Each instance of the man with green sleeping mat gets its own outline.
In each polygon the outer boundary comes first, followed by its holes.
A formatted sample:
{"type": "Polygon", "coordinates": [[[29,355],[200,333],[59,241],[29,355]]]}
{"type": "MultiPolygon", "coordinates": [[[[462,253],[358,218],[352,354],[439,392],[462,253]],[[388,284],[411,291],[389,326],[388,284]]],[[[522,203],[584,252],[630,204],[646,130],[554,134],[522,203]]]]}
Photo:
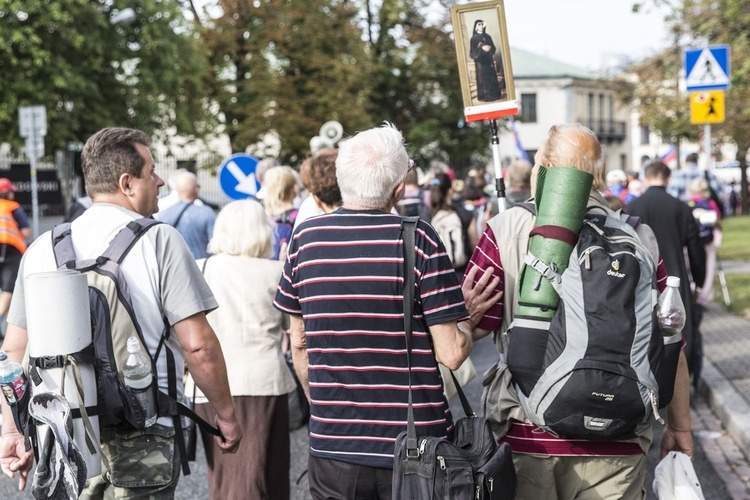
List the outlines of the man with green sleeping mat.
{"type": "MultiPolygon", "coordinates": [[[[476,266],[480,272],[492,266],[500,280],[498,291],[503,293],[501,301],[487,312],[475,331],[475,339],[493,333],[501,361],[484,376],[483,409],[499,441],[510,443],[518,478],[517,498],[551,499],[602,498],[645,499],[644,486],[646,454],[654,437],[649,424],[648,431],[631,439],[605,440],[567,439],[531,422],[521,406],[506,361],[508,338],[506,334],[518,311],[521,297],[523,314],[543,316],[547,307],[528,312],[528,299],[519,292],[519,281],[525,282],[529,275],[522,273],[524,258],[530,249],[530,233],[546,214],[540,212],[538,222],[534,209],[516,205],[491,219],[470,260],[466,273],[476,266]]],[[[600,191],[606,188],[601,147],[594,133],[577,123],[552,126],[535,157],[531,189],[539,206],[542,193],[548,202],[555,197],[560,208],[549,215],[548,227],[554,226],[577,237],[584,212],[594,210],[614,217],[600,191]],[[549,179],[556,167],[577,168],[577,175],[589,181],[570,184],[548,182],[537,192],[538,173],[541,168],[549,179]]],[[[667,423],[662,440],[661,456],[672,450],[692,455],[692,439],[690,431],[689,384],[684,354],[680,353],[673,398],[666,408],[667,423]]],[[[656,265],[656,285],[661,292],[666,285],[666,269],[660,257],[654,233],[646,224],[636,224],[635,232],[656,265]]],[[[532,253],[541,259],[544,253],[564,253],[563,247],[575,246],[575,239],[569,245],[557,241],[547,244],[547,248],[531,248],[532,253]]],[[[532,294],[543,295],[550,282],[535,274],[532,294]]],[[[562,275],[570,254],[569,247],[565,256],[559,258],[562,268],[554,270],[562,275]]],[[[534,298],[537,305],[556,294],[534,298]]]]}

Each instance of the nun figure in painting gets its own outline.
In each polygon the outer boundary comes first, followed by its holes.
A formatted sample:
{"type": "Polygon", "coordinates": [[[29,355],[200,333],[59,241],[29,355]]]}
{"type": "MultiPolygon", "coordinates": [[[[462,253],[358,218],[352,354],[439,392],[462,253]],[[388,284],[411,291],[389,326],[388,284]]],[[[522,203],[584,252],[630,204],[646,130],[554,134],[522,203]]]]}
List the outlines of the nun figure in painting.
{"type": "Polygon", "coordinates": [[[496,49],[491,37],[485,31],[485,22],[482,20],[475,20],[472,37],[470,43],[470,58],[474,60],[476,70],[477,100],[486,102],[499,100],[501,97],[501,90],[498,80],[498,76],[495,65],[494,56],[496,49]]]}

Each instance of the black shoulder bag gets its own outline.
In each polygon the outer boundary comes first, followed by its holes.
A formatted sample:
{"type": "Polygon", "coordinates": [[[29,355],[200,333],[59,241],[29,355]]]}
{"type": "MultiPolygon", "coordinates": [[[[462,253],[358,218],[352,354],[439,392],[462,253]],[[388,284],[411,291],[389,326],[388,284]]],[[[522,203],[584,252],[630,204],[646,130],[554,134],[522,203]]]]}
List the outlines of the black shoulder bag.
{"type": "Polygon", "coordinates": [[[414,420],[412,393],[411,349],[412,345],[412,312],[415,282],[414,274],[416,217],[405,217],[402,226],[405,260],[404,301],[404,322],[409,373],[409,385],[407,419],[407,430],[400,433],[395,443],[392,493],[393,499],[416,500],[450,499],[461,500],[487,499],[498,500],[513,500],[516,490],[516,475],[509,445],[504,443],[498,447],[486,418],[475,415],[459,384],[452,373],[459,397],[466,416],[456,421],[453,440],[429,436],[418,437],[414,420]]]}

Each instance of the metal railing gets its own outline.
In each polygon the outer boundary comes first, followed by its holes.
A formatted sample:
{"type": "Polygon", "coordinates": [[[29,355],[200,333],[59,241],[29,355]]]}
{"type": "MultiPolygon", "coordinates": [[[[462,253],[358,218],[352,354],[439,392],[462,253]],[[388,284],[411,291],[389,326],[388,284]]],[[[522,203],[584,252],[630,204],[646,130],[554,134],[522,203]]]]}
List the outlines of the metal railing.
{"type": "MultiPolygon", "coordinates": [[[[54,159],[44,158],[37,161],[37,180],[40,208],[42,215],[59,215],[64,214],[72,200],[84,194],[79,161],[69,151],[60,151],[54,159]]],[[[221,190],[217,176],[219,166],[224,158],[212,153],[204,153],[196,155],[181,157],[162,155],[155,155],[156,173],[167,183],[171,174],[180,167],[197,173],[201,187],[200,197],[213,206],[222,207],[231,201],[221,190]]],[[[0,177],[8,177],[17,187],[16,199],[31,215],[31,196],[29,159],[22,155],[0,155],[0,177]]],[[[160,196],[166,195],[170,191],[166,185],[160,189],[160,196]]]]}
{"type": "Polygon", "coordinates": [[[623,141],[626,137],[626,131],[627,129],[626,122],[622,121],[616,121],[609,119],[579,119],[579,122],[590,129],[595,132],[600,141],[606,142],[623,141]]]}

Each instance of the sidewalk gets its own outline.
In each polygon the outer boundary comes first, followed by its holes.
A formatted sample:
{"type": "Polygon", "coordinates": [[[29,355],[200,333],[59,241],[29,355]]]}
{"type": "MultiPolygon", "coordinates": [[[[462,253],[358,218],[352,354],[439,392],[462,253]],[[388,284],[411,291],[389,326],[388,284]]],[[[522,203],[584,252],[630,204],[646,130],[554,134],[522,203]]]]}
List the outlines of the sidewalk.
{"type": "MultiPolygon", "coordinates": [[[[736,316],[727,311],[722,303],[714,301],[707,306],[701,327],[704,349],[704,362],[702,376],[701,391],[745,456],[750,458],[750,321],[736,316]]],[[[725,263],[725,271],[730,266],[725,263]]]]}

